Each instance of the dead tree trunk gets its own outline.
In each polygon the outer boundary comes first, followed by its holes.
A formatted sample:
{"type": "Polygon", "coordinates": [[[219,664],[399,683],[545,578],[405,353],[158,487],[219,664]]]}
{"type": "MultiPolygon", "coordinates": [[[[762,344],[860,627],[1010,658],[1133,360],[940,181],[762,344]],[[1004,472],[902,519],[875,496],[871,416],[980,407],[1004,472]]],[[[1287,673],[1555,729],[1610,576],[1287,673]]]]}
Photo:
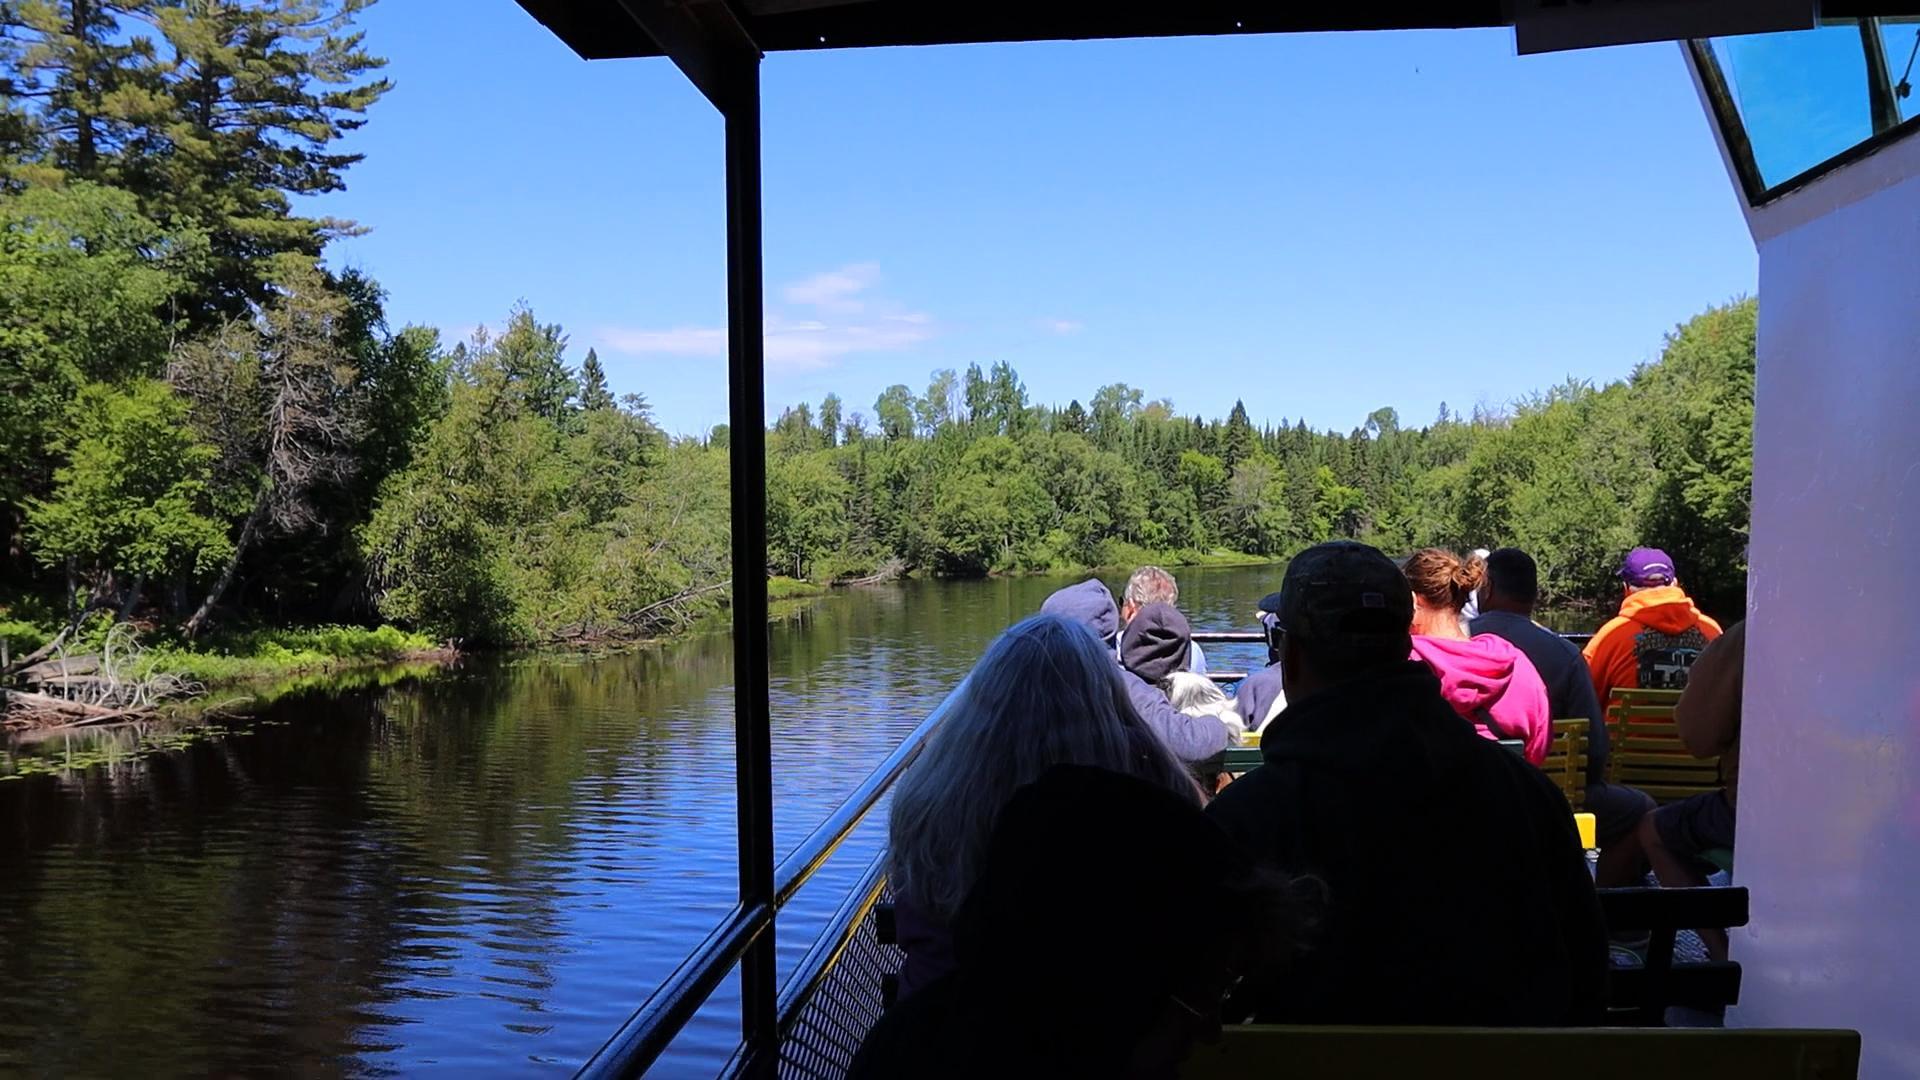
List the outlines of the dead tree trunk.
{"type": "Polygon", "coordinates": [[[210,618],[213,609],[232,582],[243,556],[256,537],[270,505],[270,488],[263,484],[236,540],[232,554],[199,606],[183,627],[183,635],[190,640],[194,638],[210,618]]]}

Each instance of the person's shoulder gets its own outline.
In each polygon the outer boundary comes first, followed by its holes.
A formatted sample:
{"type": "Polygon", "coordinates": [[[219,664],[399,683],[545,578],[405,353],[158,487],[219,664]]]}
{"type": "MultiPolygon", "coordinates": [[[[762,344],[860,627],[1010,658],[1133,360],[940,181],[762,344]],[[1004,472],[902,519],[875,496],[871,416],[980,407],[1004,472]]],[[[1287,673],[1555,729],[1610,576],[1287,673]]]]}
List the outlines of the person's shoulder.
{"type": "Polygon", "coordinates": [[[1583,654],[1580,646],[1561,634],[1541,628],[1543,633],[1557,643],[1556,647],[1564,650],[1566,654],[1575,659],[1581,658],[1583,654]]]}
{"type": "Polygon", "coordinates": [[[1603,644],[1609,640],[1618,631],[1623,627],[1631,624],[1633,620],[1621,615],[1615,615],[1602,625],[1593,635],[1583,652],[1584,657],[1592,658],[1603,644]]]}

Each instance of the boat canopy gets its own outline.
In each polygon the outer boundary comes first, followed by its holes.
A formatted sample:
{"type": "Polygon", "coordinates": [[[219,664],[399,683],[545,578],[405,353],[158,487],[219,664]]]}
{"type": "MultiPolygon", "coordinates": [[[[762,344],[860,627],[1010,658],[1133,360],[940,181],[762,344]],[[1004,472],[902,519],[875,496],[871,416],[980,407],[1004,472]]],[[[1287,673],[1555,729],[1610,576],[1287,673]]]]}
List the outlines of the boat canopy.
{"type": "MultiPolygon", "coordinates": [[[[1553,0],[1322,0],[1292,4],[1270,0],[1187,0],[1181,3],[1130,4],[1087,0],[1039,0],[1019,4],[1004,0],[729,0],[723,5],[716,0],[517,0],[583,59],[606,59],[672,55],[641,27],[647,8],[686,8],[696,21],[705,18],[698,9],[724,6],[762,52],[895,46],[1340,31],[1509,27],[1529,13],[1579,6],[1553,0]]],[[[1659,40],[1750,29],[1727,24],[1756,12],[1800,12],[1810,26],[1815,4],[1757,0],[1705,4],[1688,0],[1638,17],[1638,24],[1655,28],[1659,40]]],[[[1830,0],[1817,6],[1824,17],[1839,18],[1910,11],[1911,5],[1863,0],[1830,0]]],[[[1639,3],[1643,12],[1663,5],[1639,3]]]]}

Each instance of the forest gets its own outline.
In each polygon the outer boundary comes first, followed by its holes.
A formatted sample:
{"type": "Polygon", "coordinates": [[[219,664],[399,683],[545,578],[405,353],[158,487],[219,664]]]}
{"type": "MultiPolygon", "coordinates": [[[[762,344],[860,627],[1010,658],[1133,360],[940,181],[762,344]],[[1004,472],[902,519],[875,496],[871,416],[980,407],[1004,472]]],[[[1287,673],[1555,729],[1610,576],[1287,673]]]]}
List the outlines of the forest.
{"type": "MultiPolygon", "coordinates": [[[[513,647],[669,633],[724,604],[728,570],[727,430],[671,435],[638,394],[615,395],[593,349],[576,358],[565,331],[518,307],[499,331],[448,344],[435,328],[389,325],[379,283],[326,264],[327,244],[364,226],[298,212],[300,198],[341,189],[358,157],[339,148],[391,87],[354,21],[371,0],[0,0],[0,633],[16,658],[64,628],[126,626],[150,639],[189,643],[276,627],[387,624],[439,640],[513,647]]],[[[986,362],[891,386],[863,408],[830,396],[784,408],[769,428],[769,573],[826,584],[914,573],[965,576],[1160,562],[1279,558],[1325,537],[1357,537],[1389,550],[1517,544],[1535,553],[1553,598],[1602,602],[1621,553],[1638,542],[1666,546],[1694,591],[1720,612],[1740,606],[1750,486],[1755,301],[1736,299],[1673,330],[1659,359],[1604,387],[1574,379],[1500,407],[1439,408],[1425,425],[1379,409],[1350,431],[1314,431],[1303,422],[1181,415],[1168,387],[1090,386],[1087,402],[1034,403],[1009,364],[986,362]]]]}

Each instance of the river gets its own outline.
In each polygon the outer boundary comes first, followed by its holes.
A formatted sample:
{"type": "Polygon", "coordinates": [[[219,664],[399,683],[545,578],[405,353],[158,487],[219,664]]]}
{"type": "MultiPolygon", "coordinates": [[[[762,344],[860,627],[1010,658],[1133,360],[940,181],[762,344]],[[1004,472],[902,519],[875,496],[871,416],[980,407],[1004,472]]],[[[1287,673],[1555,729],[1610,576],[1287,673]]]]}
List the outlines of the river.
{"type": "MultiPolygon", "coordinates": [[[[206,738],[148,739],[149,750],[53,772],[70,747],[8,747],[1,756],[0,815],[0,1070],[69,1075],[207,1076],[244,1073],[562,1075],[573,1071],[708,932],[735,900],[730,643],[723,630],[612,656],[467,660],[454,670],[318,687],[281,698],[206,738]]],[[[805,604],[772,627],[775,824],[778,849],[788,851],[942,698],[995,635],[1068,579],[1023,578],[851,588],[805,604]]],[[[878,812],[782,914],[779,954],[788,969],[878,849],[884,825],[878,812]]],[[[1278,585],[1276,567],[1182,570],[1183,604],[1197,629],[1251,629],[1256,599],[1278,585]]],[[[685,1033],[657,1075],[712,1076],[734,1044],[738,1008],[733,980],[685,1033]]],[[[1215,669],[1261,663],[1258,646],[1215,648],[1215,669]]]]}

